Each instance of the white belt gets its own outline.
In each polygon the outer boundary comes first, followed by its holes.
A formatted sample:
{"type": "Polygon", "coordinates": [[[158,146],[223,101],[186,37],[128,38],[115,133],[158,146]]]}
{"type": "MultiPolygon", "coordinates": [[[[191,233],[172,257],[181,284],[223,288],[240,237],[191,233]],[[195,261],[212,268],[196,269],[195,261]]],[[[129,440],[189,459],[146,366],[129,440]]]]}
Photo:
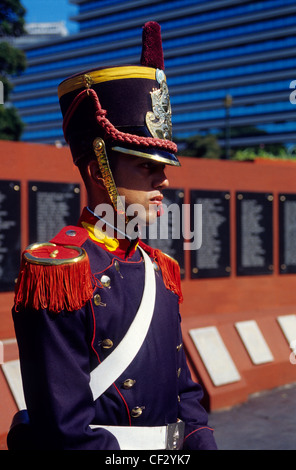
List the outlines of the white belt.
{"type": "Polygon", "coordinates": [[[181,420],[176,423],[167,425],[167,426],[146,427],[136,426],[111,426],[91,425],[91,429],[103,428],[112,433],[116,438],[119,444],[121,450],[160,450],[164,449],[171,450],[177,450],[182,448],[184,433],[184,424],[181,420]]]}

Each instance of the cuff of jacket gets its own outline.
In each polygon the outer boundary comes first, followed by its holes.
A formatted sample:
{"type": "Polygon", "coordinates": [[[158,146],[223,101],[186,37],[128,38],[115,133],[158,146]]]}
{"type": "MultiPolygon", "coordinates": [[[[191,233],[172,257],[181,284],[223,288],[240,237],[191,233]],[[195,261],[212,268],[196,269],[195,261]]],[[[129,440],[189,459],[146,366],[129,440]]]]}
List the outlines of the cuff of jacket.
{"type": "MultiPolygon", "coordinates": [[[[214,438],[213,434],[214,430],[207,426],[202,426],[198,428],[194,428],[190,429],[185,435],[183,443],[183,450],[217,450],[217,445],[214,438]]],[[[188,431],[187,427],[186,431],[188,431]]]]}

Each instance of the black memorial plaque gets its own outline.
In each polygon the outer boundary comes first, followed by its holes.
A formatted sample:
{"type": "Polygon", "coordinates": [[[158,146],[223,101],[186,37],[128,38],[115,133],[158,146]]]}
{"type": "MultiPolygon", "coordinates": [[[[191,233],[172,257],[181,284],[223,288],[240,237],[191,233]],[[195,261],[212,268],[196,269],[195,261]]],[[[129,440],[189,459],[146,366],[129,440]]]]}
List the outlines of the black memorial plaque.
{"type": "Polygon", "coordinates": [[[194,229],[194,216],[193,212],[194,204],[201,204],[202,212],[202,222],[201,233],[201,243],[200,248],[191,251],[191,278],[203,278],[222,277],[229,276],[231,272],[230,261],[230,192],[224,191],[191,190],[191,234],[194,229]]]}
{"type": "Polygon", "coordinates": [[[237,275],[250,275],[271,274],[273,271],[273,195],[269,193],[251,192],[237,192],[236,197],[236,212],[237,234],[237,275]]]}
{"type": "Polygon", "coordinates": [[[80,214],[80,186],[76,184],[48,182],[29,182],[29,235],[30,243],[50,241],[65,225],[76,225],[80,214]]]}
{"type": "Polygon", "coordinates": [[[279,272],[282,274],[296,273],[296,194],[280,194],[279,197],[279,272]]]}
{"type": "Polygon", "coordinates": [[[184,189],[167,189],[163,191],[164,198],[162,202],[164,212],[162,216],[157,219],[156,223],[146,228],[146,233],[143,233],[143,241],[152,247],[159,249],[176,260],[177,260],[180,266],[181,276],[183,279],[184,275],[184,271],[183,228],[182,224],[183,220],[183,212],[182,207],[184,199],[184,189]]]}
{"type": "Polygon", "coordinates": [[[21,237],[20,218],[20,182],[16,181],[11,181],[1,180],[0,183],[0,290],[1,292],[14,290],[15,282],[19,272],[20,264],[21,237]]]}

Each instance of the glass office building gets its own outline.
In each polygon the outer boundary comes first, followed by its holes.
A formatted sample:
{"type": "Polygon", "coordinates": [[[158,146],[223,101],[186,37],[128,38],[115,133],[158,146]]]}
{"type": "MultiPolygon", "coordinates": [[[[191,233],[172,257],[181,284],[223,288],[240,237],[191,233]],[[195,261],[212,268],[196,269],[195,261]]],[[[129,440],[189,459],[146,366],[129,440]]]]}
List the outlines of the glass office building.
{"type": "Polygon", "coordinates": [[[288,147],[296,145],[296,106],[290,98],[293,82],[296,78],[296,41],[295,26],[296,0],[265,0],[261,1],[229,0],[71,0],[77,7],[77,15],[72,19],[78,23],[78,33],[43,44],[27,47],[28,69],[19,77],[14,78],[15,86],[12,99],[26,125],[22,141],[49,143],[63,142],[62,125],[57,95],[57,86],[66,77],[78,71],[105,65],[139,63],[141,51],[141,28],[145,21],[154,20],[161,23],[166,70],[173,112],[174,135],[180,138],[211,133],[219,137],[220,144],[224,145],[226,121],[232,129],[231,146],[251,146],[270,143],[281,143],[288,147]],[[231,97],[227,105],[226,97],[231,97]]]}

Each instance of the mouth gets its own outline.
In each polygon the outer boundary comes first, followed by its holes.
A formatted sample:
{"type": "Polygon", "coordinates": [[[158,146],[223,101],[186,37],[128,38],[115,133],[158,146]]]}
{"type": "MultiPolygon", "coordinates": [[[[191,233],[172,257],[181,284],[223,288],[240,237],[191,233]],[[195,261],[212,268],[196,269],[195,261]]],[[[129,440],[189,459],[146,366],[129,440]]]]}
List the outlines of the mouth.
{"type": "Polygon", "coordinates": [[[162,204],[163,198],[164,198],[162,194],[159,194],[151,198],[149,203],[152,204],[156,205],[157,215],[157,217],[160,217],[164,212],[162,204]]]}
{"type": "Polygon", "coordinates": [[[161,205],[164,197],[162,194],[159,194],[151,198],[150,199],[150,203],[153,204],[161,205]]]}

